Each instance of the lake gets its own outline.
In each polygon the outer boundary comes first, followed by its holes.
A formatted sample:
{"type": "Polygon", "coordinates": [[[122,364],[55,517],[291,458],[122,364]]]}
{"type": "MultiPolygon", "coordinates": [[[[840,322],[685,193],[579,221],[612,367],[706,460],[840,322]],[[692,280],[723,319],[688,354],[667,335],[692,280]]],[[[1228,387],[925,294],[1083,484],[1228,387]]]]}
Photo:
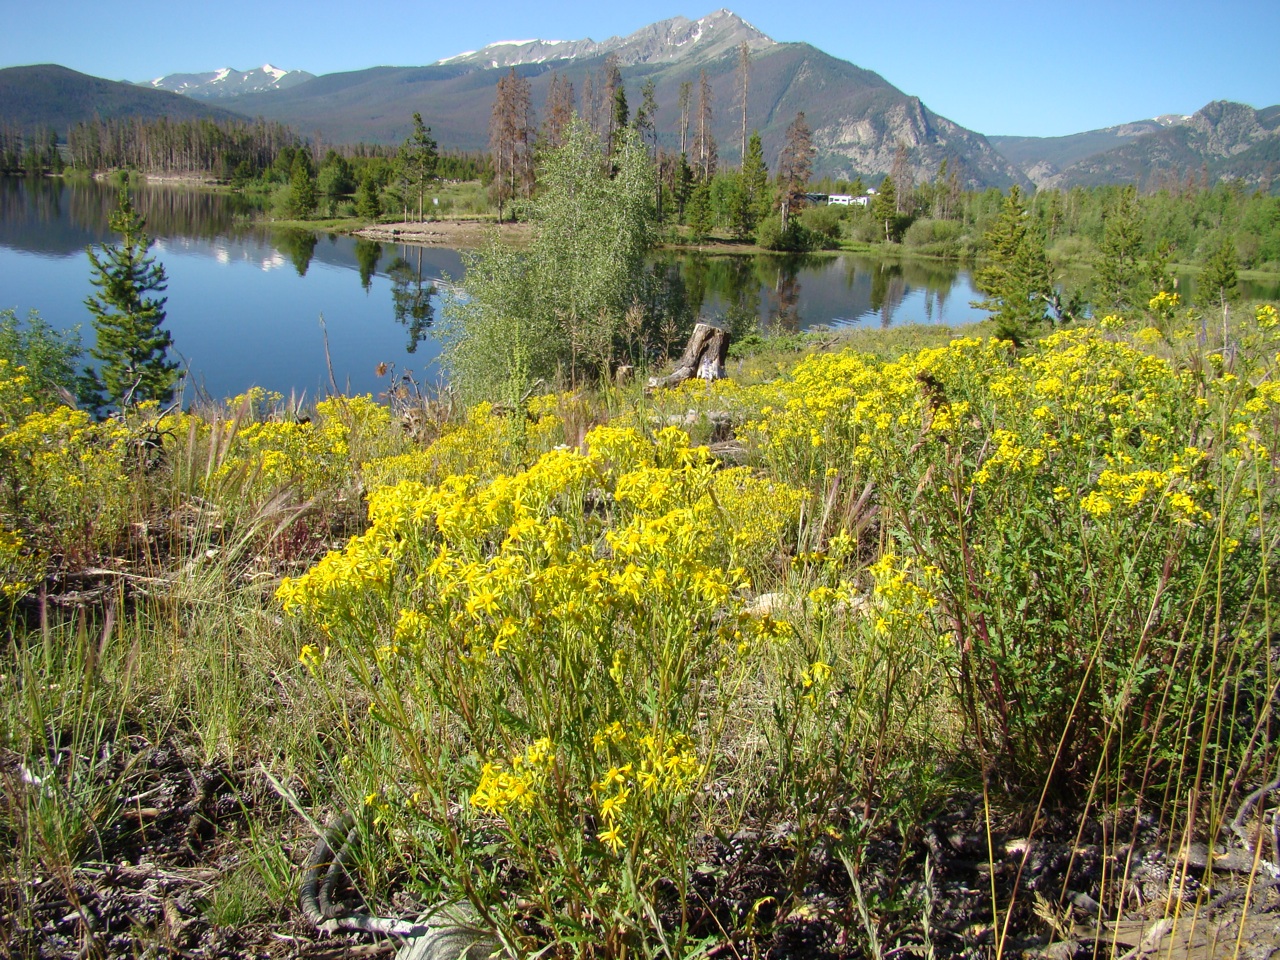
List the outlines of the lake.
{"type": "MultiPolygon", "coordinates": [[[[430,334],[441,303],[433,285],[464,275],[461,251],[435,246],[378,243],[350,237],[277,229],[253,221],[254,206],[243,197],[175,186],[149,185],[131,191],[168,277],[166,325],[189,376],[188,400],[198,393],[221,399],[255,386],[313,398],[331,391],[325,345],[339,391],[379,393],[388,383],[376,373],[382,364],[431,385],[439,381],[439,346],[430,334]]],[[[662,253],[680,279],[680,293],[692,314],[745,329],[754,326],[800,330],[822,325],[841,327],[913,323],[964,324],[986,316],[968,304],[977,297],[967,270],[934,261],[894,261],[843,254],[816,256],[717,256],[662,253]]],[[[60,330],[80,324],[87,346],[93,330],[84,300],[92,291],[86,246],[116,239],[107,226],[118,192],[112,184],[0,178],[0,308],[15,308],[22,317],[33,308],[60,330]]]]}

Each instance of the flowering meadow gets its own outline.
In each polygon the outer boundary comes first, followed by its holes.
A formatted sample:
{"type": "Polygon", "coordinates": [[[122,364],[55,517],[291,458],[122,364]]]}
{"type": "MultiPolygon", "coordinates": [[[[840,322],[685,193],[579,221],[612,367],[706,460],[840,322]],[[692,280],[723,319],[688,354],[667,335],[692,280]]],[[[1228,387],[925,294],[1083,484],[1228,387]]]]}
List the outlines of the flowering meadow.
{"type": "MultiPolygon", "coordinates": [[[[142,410],[102,423],[27,395],[22,368],[0,368],[0,578],[12,630],[0,677],[4,745],[32,775],[64,783],[53,795],[7,775],[2,830],[18,870],[73,873],[127,806],[122,797],[76,794],[101,758],[88,747],[49,767],[50,738],[180,737],[205,763],[262,771],[300,815],[347,809],[360,817],[359,878],[371,903],[408,889],[421,902],[460,902],[515,955],[778,955],[801,928],[811,955],[887,956],[890,950],[998,953],[1019,938],[1050,937],[1077,892],[1115,914],[1132,905],[1136,883],[1118,826],[1102,843],[1100,872],[1061,863],[1051,879],[997,870],[996,833],[1034,840],[1049,822],[1146,825],[1174,842],[1222,840],[1243,797],[1270,778],[1280,755],[1273,592],[1280,420],[1280,318],[1269,304],[1216,326],[1163,293],[1144,315],[1060,330],[1022,348],[974,336],[912,350],[827,348],[773,359],[748,375],[645,394],[639,387],[530,396],[520,408],[483,404],[443,419],[429,443],[407,436],[389,407],[364,398],[326,400],[306,417],[258,390],[201,414],[142,410]],[[977,860],[991,864],[974,921],[944,923],[925,835],[942,811],[975,810],[977,860]],[[94,569],[98,604],[54,608],[49,591],[94,569]]],[[[278,911],[295,890],[276,843],[248,827],[237,882],[278,911]]]]}

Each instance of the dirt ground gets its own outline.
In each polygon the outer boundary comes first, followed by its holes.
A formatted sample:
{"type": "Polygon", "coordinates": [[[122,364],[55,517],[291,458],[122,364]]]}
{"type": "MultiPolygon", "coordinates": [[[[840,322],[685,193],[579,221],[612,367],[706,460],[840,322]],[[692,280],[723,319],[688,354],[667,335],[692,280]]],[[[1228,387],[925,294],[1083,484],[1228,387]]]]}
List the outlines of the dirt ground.
{"type": "MultiPolygon", "coordinates": [[[[1178,850],[1167,831],[1149,819],[1127,815],[1083,822],[1066,811],[1044,818],[1031,839],[1018,819],[987,824],[980,796],[958,796],[905,837],[888,826],[872,830],[859,857],[857,886],[832,850],[814,850],[799,897],[788,897],[795,861],[785,822],[756,824],[731,836],[708,837],[699,845],[692,924],[699,937],[740,926],[746,910],[755,916],[749,935],[715,945],[713,956],[738,960],[833,960],[850,957],[994,957],[1003,931],[1003,955],[1031,960],[1080,960],[1098,957],[1263,960],[1280,956],[1280,900],[1266,864],[1221,851],[1178,850]]],[[[9,856],[0,856],[0,956],[27,958],[253,957],[284,958],[392,957],[398,944],[357,933],[325,936],[307,924],[296,901],[297,876],[316,843],[315,828],[287,807],[261,770],[200,765],[193,751],[175,742],[151,744],[126,738],[109,745],[111,758],[135,802],[106,816],[89,839],[90,853],[73,870],[25,874],[9,856]],[[258,881],[238,889],[254,872],[252,835],[273,838],[281,856],[275,870],[295,892],[271,902],[258,881]],[[227,891],[244,890],[239,907],[227,891]]],[[[16,754],[0,752],[0,802],[14,803],[16,790],[35,790],[16,754]]],[[[383,916],[412,918],[424,908],[409,890],[394,890],[369,908],[383,916]]]]}

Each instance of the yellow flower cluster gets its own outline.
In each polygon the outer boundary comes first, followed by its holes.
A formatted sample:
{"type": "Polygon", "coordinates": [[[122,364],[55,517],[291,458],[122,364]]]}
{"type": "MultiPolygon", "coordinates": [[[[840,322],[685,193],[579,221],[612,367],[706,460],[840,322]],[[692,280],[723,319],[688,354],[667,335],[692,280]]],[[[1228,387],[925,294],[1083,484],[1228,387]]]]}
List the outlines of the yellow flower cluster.
{"type": "Polygon", "coordinates": [[[301,578],[284,581],[277,596],[289,611],[308,610],[331,627],[339,626],[370,594],[389,588],[403,559],[412,566],[404,572],[407,583],[415,583],[421,611],[438,624],[466,625],[472,649],[501,652],[513,634],[511,618],[532,617],[525,630],[610,621],[619,612],[680,600],[713,609],[724,603],[741,577],[730,564],[740,553],[756,559],[778,546],[782,530],[793,521],[804,494],[785,485],[756,478],[744,469],[717,472],[702,449],[690,447],[682,432],[665,430],[649,445],[637,431],[600,428],[587,435],[588,452],[552,449],[524,472],[498,475],[486,484],[472,476],[451,476],[434,487],[410,480],[370,493],[370,528],[341,551],[329,554],[301,578]],[[590,495],[609,498],[609,522],[601,527],[583,507],[590,495]]]}
{"type": "Polygon", "coordinates": [[[598,755],[613,764],[590,785],[604,829],[596,837],[613,852],[619,852],[645,819],[660,820],[664,810],[685,799],[705,775],[706,767],[698,760],[692,739],[684,733],[662,733],[640,725],[629,727],[615,721],[592,735],[592,743],[598,755]]]}
{"type": "Polygon", "coordinates": [[[883,636],[927,625],[930,610],[939,602],[928,589],[916,581],[923,580],[925,584],[938,573],[932,566],[916,570],[910,558],[901,558],[891,553],[886,553],[869,568],[874,581],[872,599],[874,632],[883,636]]]}
{"type": "MultiPolygon", "coordinates": [[[[3,414],[16,413],[18,418],[0,423],[0,462],[8,476],[6,486],[16,494],[19,501],[8,505],[15,511],[12,521],[55,542],[61,552],[95,550],[113,547],[127,525],[134,484],[128,464],[131,431],[122,421],[113,419],[97,424],[83,411],[60,405],[47,410],[40,409],[26,396],[17,403],[0,403],[3,414]]],[[[21,373],[0,386],[0,397],[23,388],[24,378],[21,373]]]]}
{"type": "Polygon", "coordinates": [[[1185,471],[1176,468],[1166,471],[1143,469],[1123,473],[1108,469],[1101,471],[1096,487],[1081,499],[1081,509],[1096,519],[1108,516],[1118,509],[1131,511],[1145,503],[1154,504],[1166,503],[1177,523],[1189,525],[1212,520],[1212,515],[1194,499],[1193,493],[1198,492],[1199,485],[1190,483],[1190,490],[1177,488],[1179,484],[1187,484],[1185,471]]]}
{"type": "Polygon", "coordinates": [[[556,758],[555,747],[548,738],[541,738],[528,746],[523,752],[511,757],[508,762],[499,761],[483,763],[480,781],[470,798],[471,805],[486,812],[504,815],[510,812],[526,812],[532,808],[556,758]]]}
{"type": "Polygon", "coordinates": [[[28,551],[22,538],[16,532],[0,527],[0,594],[10,600],[15,600],[27,592],[39,577],[41,564],[39,558],[28,551]]]}
{"type": "Polygon", "coordinates": [[[276,415],[281,396],[256,388],[228,402],[236,415],[211,422],[180,416],[165,424],[176,434],[190,433],[196,444],[218,451],[208,479],[210,489],[235,490],[238,497],[248,504],[262,503],[287,486],[303,498],[312,498],[324,491],[342,489],[353,470],[352,458],[368,444],[385,444],[391,418],[387,409],[367,396],[330,398],[317,404],[314,419],[295,420],[276,415]]]}
{"type": "MultiPolygon", "coordinates": [[[[746,565],[773,562],[805,499],[803,492],[740,467],[723,471],[679,429],[667,428],[648,438],[638,429],[604,425],[587,433],[581,449],[551,448],[522,470],[401,481],[369,492],[369,528],[297,578],[284,580],[276,595],[287,612],[309,616],[357,674],[376,664],[381,684],[403,690],[401,698],[444,700],[450,713],[485,730],[461,749],[475,752],[482,768],[468,805],[509,820],[536,811],[521,830],[575,810],[596,818],[595,838],[609,853],[652,842],[653,830],[669,830],[677,809],[691,802],[707,768],[692,737],[671,728],[700,722],[695,692],[727,671],[747,669],[736,650],[760,640],[784,640],[791,630],[786,621],[745,616],[746,565]],[[521,732],[542,739],[511,757],[490,731],[519,714],[521,732]],[[473,716],[503,703],[501,718],[481,725],[473,716]],[[590,716],[616,718],[603,725],[590,716]]],[[[313,646],[301,658],[314,673],[323,655],[313,646]]],[[[822,680],[825,665],[815,664],[810,679],[822,680]]]]}
{"type": "Polygon", "coordinates": [[[472,476],[485,480],[497,477],[563,443],[565,439],[565,416],[577,414],[585,419],[580,396],[565,394],[552,394],[529,399],[524,411],[502,414],[490,403],[481,403],[469,410],[463,422],[446,425],[444,433],[426,448],[371,459],[363,465],[362,474],[367,487],[390,486],[407,479],[437,484],[452,476],[472,476]]]}

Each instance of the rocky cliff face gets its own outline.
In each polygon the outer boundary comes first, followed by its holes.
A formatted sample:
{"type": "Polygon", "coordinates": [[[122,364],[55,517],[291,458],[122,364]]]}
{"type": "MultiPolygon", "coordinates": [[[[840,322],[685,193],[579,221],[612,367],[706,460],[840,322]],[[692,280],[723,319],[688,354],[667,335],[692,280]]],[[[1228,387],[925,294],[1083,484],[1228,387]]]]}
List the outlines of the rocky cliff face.
{"type": "Polygon", "coordinates": [[[1119,147],[1084,158],[1045,180],[1043,186],[1062,188],[1113,183],[1134,183],[1144,189],[1205,172],[1210,180],[1239,178],[1252,188],[1271,181],[1271,170],[1280,158],[1280,108],[1274,107],[1259,111],[1247,105],[1226,101],[1213,101],[1181,123],[1148,132],[1119,147]]]}
{"type": "Polygon", "coordinates": [[[903,97],[895,102],[848,113],[828,121],[815,129],[814,140],[825,166],[846,177],[891,171],[900,144],[907,148],[907,163],[915,182],[934,179],[944,158],[948,161],[948,169],[955,172],[962,187],[968,189],[994,185],[1003,187],[1015,183],[1026,186],[1026,179],[980,135],[932,112],[917,97],[903,97]]]}
{"type": "Polygon", "coordinates": [[[1187,121],[1187,127],[1198,135],[1198,148],[1208,157],[1227,157],[1242,153],[1263,140],[1276,135],[1277,130],[1264,127],[1259,121],[1258,112],[1247,105],[1228,101],[1214,101],[1204,107],[1187,121]]]}

